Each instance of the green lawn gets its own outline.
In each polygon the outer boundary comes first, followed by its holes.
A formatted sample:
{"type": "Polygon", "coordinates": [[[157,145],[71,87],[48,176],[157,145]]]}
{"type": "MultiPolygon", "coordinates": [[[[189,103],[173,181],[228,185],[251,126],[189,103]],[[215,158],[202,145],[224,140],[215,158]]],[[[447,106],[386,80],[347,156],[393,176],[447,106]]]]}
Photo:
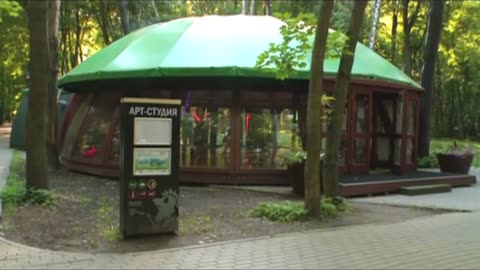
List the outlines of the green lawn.
{"type": "Polygon", "coordinates": [[[470,146],[474,149],[475,155],[472,165],[472,166],[476,167],[480,167],[480,141],[462,140],[447,138],[442,138],[440,139],[432,139],[430,143],[430,152],[433,156],[435,153],[444,152],[448,152],[449,148],[451,148],[454,142],[456,142],[458,146],[462,149],[466,146],[470,146]]]}

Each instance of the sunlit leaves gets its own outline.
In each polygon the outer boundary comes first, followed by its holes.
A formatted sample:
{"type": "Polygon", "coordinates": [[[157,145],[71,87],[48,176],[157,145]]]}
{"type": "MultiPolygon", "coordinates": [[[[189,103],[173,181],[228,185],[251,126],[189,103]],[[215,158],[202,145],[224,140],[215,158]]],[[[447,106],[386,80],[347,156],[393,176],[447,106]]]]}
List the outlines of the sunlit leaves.
{"type": "MultiPolygon", "coordinates": [[[[308,66],[307,59],[308,52],[312,50],[313,45],[313,41],[316,25],[316,18],[313,14],[307,13],[303,13],[295,17],[289,13],[277,14],[275,15],[286,23],[280,27],[280,33],[282,36],[282,42],[277,44],[270,44],[268,49],[260,55],[257,59],[256,67],[260,69],[264,69],[275,72],[277,78],[282,80],[288,78],[299,69],[303,69],[308,66]]],[[[325,57],[326,59],[333,58],[339,58],[342,52],[343,45],[346,41],[347,37],[339,32],[331,30],[327,42],[327,51],[325,57]]]]}
{"type": "Polygon", "coordinates": [[[12,17],[17,17],[23,9],[18,2],[14,1],[0,1],[0,24],[2,21],[2,16],[5,14],[12,17]]]}

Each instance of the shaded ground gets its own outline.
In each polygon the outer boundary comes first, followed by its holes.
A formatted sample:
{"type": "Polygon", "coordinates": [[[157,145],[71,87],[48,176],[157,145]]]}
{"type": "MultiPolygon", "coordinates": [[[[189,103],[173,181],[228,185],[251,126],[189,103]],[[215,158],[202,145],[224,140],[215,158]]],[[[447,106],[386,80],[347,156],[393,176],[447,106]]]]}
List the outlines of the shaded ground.
{"type": "Polygon", "coordinates": [[[170,235],[121,240],[118,233],[119,219],[119,188],[118,181],[79,174],[63,169],[51,175],[50,186],[59,195],[54,206],[46,207],[28,205],[6,213],[2,220],[1,229],[5,238],[31,246],[56,250],[84,252],[128,252],[187,246],[227,240],[257,237],[305,230],[370,223],[387,223],[398,222],[417,217],[432,215],[438,212],[423,209],[405,208],[359,203],[352,203],[352,212],[341,216],[334,220],[311,220],[286,224],[267,222],[259,218],[249,217],[248,212],[260,202],[301,199],[293,196],[218,187],[181,187],[180,210],[180,229],[177,236],[170,235]]]}

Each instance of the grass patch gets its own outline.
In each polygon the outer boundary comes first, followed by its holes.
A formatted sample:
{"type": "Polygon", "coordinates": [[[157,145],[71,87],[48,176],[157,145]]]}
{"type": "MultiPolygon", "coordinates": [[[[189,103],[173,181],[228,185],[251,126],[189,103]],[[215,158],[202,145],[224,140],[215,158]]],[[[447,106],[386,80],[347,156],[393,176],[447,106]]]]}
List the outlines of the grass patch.
{"type": "Polygon", "coordinates": [[[97,225],[101,233],[104,237],[110,241],[115,241],[121,239],[120,229],[118,224],[112,224],[111,222],[113,218],[114,212],[117,210],[113,207],[113,203],[106,199],[102,199],[100,207],[97,210],[96,215],[97,213],[98,223],[97,225]]]}
{"type": "MultiPolygon", "coordinates": [[[[308,214],[305,208],[304,202],[296,201],[290,201],[277,202],[266,202],[258,204],[257,207],[250,212],[250,216],[263,218],[263,219],[275,222],[283,223],[287,223],[304,220],[307,218],[308,214]]],[[[337,217],[339,213],[343,213],[347,212],[351,209],[343,198],[331,198],[323,197],[321,201],[321,219],[328,219],[337,217]]]]}
{"type": "Polygon", "coordinates": [[[179,235],[185,235],[193,233],[198,233],[196,234],[205,233],[211,231],[213,228],[213,223],[212,218],[208,215],[197,215],[193,216],[188,216],[184,218],[180,218],[179,227],[179,232],[178,230],[179,235]]]}
{"type": "Polygon", "coordinates": [[[19,151],[14,151],[6,184],[4,188],[0,193],[0,198],[5,206],[6,210],[6,213],[12,213],[19,206],[27,204],[34,204],[44,206],[48,206],[53,205],[57,196],[53,191],[44,189],[27,189],[25,177],[25,160],[19,151]]]}

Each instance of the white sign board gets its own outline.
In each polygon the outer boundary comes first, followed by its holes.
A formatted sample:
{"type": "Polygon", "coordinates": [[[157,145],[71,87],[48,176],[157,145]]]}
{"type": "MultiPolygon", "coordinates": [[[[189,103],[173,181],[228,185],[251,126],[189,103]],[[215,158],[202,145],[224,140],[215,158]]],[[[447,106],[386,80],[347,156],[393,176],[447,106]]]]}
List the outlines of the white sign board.
{"type": "Polygon", "coordinates": [[[171,145],[171,139],[172,119],[168,118],[151,118],[136,117],[134,120],[134,145],[171,145]]]}

